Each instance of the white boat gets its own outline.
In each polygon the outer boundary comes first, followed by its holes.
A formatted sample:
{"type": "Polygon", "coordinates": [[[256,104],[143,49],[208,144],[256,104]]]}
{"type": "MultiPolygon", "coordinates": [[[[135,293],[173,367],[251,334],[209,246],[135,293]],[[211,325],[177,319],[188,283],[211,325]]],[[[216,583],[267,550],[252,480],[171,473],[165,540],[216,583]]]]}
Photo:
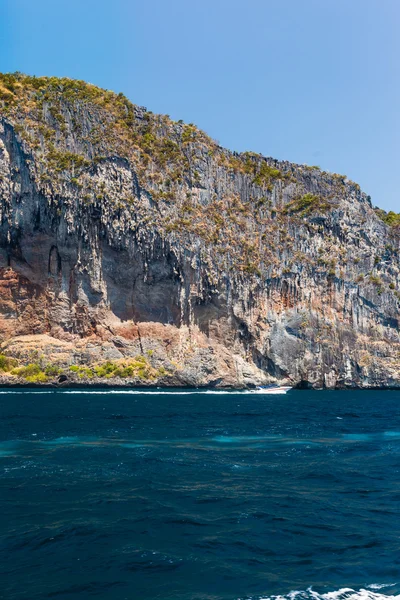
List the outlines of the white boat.
{"type": "Polygon", "coordinates": [[[266,394],[285,394],[290,390],[293,388],[289,386],[281,386],[261,387],[261,386],[254,390],[255,393],[266,394]]]}

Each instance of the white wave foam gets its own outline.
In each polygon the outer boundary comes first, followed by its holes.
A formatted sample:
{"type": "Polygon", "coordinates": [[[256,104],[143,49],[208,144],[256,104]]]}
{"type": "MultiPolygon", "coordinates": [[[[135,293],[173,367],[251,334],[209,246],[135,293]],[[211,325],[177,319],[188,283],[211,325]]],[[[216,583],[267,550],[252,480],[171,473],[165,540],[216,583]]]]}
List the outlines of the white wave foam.
{"type": "Polygon", "coordinates": [[[142,395],[179,395],[210,394],[225,395],[248,394],[256,393],[252,390],[194,390],[190,391],[170,390],[134,390],[114,389],[112,390],[62,390],[62,394],[94,394],[107,395],[111,394],[142,395]]]}
{"type": "Polygon", "coordinates": [[[0,394],[23,394],[27,393],[32,394],[55,393],[55,390],[44,389],[40,391],[36,391],[25,389],[21,389],[19,390],[0,390],[0,394]]]}
{"type": "MultiPolygon", "coordinates": [[[[65,394],[94,395],[92,394],[100,395],[121,394],[140,395],[147,394],[158,395],[162,394],[169,395],[174,395],[179,394],[184,395],[196,393],[208,393],[206,392],[194,391],[190,392],[186,391],[172,391],[150,390],[130,390],[121,389],[99,390],[76,389],[72,390],[60,389],[44,389],[39,391],[35,390],[36,391],[25,389],[27,390],[0,390],[0,394],[24,394],[28,393],[30,394],[52,394],[56,393],[65,394]]],[[[220,393],[226,393],[225,391],[220,393]]]]}
{"type": "Polygon", "coordinates": [[[388,587],[392,587],[396,585],[397,585],[396,581],[395,583],[374,583],[367,586],[365,586],[369,589],[376,590],[382,589],[388,587]]]}
{"type": "Polygon", "coordinates": [[[360,588],[358,591],[350,588],[341,588],[332,592],[320,593],[314,591],[311,587],[306,590],[294,590],[285,595],[258,596],[257,598],[253,597],[249,597],[245,600],[400,600],[400,595],[387,595],[371,590],[378,590],[396,585],[395,583],[391,584],[385,584],[376,583],[365,586],[369,589],[360,588]]]}
{"type": "Polygon", "coordinates": [[[29,389],[11,390],[0,390],[0,394],[23,394],[27,393],[32,394],[52,394],[56,393],[67,394],[77,394],[84,395],[88,394],[105,395],[115,394],[132,395],[181,395],[206,394],[229,395],[265,394],[264,390],[207,390],[193,390],[189,391],[177,390],[168,390],[154,389],[150,390],[118,389],[101,390],[77,389],[65,389],[56,388],[52,389],[32,390],[29,389]]]}
{"type": "Polygon", "coordinates": [[[87,394],[94,395],[109,395],[113,394],[134,395],[172,395],[181,394],[183,395],[195,393],[196,392],[174,392],[170,391],[146,390],[134,390],[114,389],[112,390],[62,390],[62,394],[78,394],[83,395],[87,394]]]}

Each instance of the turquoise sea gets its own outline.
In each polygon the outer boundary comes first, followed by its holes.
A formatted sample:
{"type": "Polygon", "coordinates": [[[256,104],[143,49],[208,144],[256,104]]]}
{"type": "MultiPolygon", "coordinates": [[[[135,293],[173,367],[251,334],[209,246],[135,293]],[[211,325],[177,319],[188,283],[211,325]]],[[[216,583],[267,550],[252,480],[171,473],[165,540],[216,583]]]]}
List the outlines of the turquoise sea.
{"type": "Polygon", "coordinates": [[[186,390],[13,390],[0,389],[0,598],[7,600],[87,600],[239,600],[277,597],[289,600],[381,600],[389,596],[400,598],[400,391],[292,391],[282,396],[245,393],[186,390]]]}

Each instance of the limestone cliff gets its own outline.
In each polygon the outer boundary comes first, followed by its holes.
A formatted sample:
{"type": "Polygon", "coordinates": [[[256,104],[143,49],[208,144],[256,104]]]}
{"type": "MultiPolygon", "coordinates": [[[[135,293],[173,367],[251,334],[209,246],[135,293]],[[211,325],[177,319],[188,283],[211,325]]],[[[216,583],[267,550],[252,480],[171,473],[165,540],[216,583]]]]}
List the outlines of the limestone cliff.
{"type": "Polygon", "coordinates": [[[251,153],[235,154],[224,149],[197,128],[136,107],[124,97],[80,81],[0,74],[0,321],[3,381],[15,381],[89,380],[128,384],[245,386],[278,381],[312,387],[375,386],[400,387],[399,288],[399,228],[396,220],[373,208],[369,197],[344,176],[323,172],[318,168],[278,161],[251,153]]]}

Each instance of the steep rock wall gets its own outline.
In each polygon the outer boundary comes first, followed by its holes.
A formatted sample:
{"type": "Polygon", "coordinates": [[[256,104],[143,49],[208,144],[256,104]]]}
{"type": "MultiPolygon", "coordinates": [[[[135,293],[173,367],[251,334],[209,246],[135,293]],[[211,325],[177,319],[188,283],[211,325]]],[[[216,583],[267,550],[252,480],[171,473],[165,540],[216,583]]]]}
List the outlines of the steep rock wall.
{"type": "Polygon", "coordinates": [[[44,78],[38,79],[4,75],[0,130],[0,323],[4,352],[25,363],[39,354],[41,362],[54,361],[67,371],[71,365],[94,365],[109,361],[121,361],[148,353],[156,373],[150,383],[245,386],[275,381],[315,387],[356,386],[400,386],[399,288],[399,237],[397,229],[384,223],[357,185],[341,176],[248,153],[239,155],[225,150],[193,126],[177,123],[132,105],[123,97],[80,82],[44,78]]]}

